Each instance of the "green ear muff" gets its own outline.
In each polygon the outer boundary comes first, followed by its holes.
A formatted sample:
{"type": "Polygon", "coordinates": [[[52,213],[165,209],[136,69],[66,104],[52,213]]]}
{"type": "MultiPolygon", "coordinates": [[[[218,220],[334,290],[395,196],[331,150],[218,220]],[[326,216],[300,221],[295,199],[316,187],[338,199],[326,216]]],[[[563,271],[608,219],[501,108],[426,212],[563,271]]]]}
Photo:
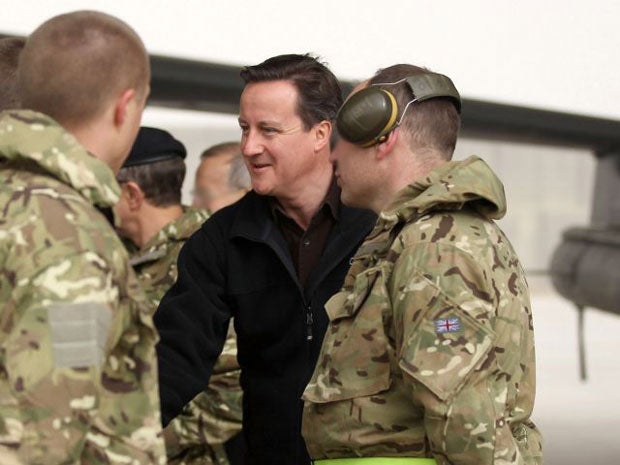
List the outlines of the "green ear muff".
{"type": "Polygon", "coordinates": [[[434,98],[450,98],[459,113],[461,109],[460,95],[452,82],[447,76],[430,72],[406,77],[396,82],[372,85],[354,94],[343,104],[338,113],[336,123],[339,135],[350,142],[363,147],[368,147],[384,141],[389,133],[401,122],[397,121],[399,110],[394,94],[378,86],[395,85],[404,82],[408,85],[414,97],[403,110],[403,115],[410,103],[420,102],[434,98]]]}
{"type": "Polygon", "coordinates": [[[393,129],[397,121],[398,107],[394,96],[389,92],[383,89],[371,86],[356,93],[347,100],[339,110],[336,123],[338,132],[342,137],[352,143],[366,147],[376,144],[379,140],[393,129]]]}

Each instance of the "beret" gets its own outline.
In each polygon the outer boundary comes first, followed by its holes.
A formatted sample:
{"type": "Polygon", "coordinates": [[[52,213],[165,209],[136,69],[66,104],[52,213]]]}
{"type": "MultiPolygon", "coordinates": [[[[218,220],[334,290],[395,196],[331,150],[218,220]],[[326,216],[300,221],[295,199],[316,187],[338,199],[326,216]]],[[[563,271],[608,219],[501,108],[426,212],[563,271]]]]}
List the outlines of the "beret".
{"type": "Polygon", "coordinates": [[[165,130],[149,127],[141,127],[129,155],[123,164],[123,168],[138,165],[151,163],[177,157],[184,159],[186,156],[186,150],[184,145],[165,130]]]}

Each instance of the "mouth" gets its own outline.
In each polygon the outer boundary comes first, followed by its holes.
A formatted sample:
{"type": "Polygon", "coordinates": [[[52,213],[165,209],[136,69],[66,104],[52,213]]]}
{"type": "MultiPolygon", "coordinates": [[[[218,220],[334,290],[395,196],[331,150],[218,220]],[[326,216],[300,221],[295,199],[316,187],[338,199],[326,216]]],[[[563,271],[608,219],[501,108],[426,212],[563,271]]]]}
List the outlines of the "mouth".
{"type": "Polygon", "coordinates": [[[251,163],[250,166],[253,172],[254,171],[261,171],[271,166],[270,164],[264,163],[251,163]]]}

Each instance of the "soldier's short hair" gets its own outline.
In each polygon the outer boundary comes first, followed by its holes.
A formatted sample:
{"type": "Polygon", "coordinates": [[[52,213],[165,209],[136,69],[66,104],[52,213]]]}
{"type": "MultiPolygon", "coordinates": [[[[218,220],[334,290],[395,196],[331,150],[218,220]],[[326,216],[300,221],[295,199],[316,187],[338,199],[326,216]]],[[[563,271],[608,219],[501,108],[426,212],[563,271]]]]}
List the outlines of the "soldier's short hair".
{"type": "Polygon", "coordinates": [[[115,17],[96,11],[77,11],[54,17],[42,24],[28,37],[20,59],[19,84],[23,107],[47,114],[62,124],[78,124],[90,121],[99,115],[110,101],[128,89],[135,89],[139,99],[147,91],[150,78],[150,67],[147,52],[139,36],[127,24],[115,17]]]}
{"type": "MultiPolygon", "coordinates": [[[[407,133],[410,140],[412,150],[417,150],[421,148],[431,148],[442,154],[443,158],[447,160],[451,159],[454,151],[460,127],[460,116],[455,106],[449,99],[435,98],[410,105],[405,114],[401,126],[407,133]]],[[[397,64],[384,69],[380,69],[369,81],[369,85],[380,83],[393,83],[412,75],[426,73],[430,70],[416,66],[407,64],[397,64]]],[[[403,82],[397,85],[379,86],[391,92],[396,98],[399,109],[399,120],[408,102],[414,98],[407,84],[403,82]]]]}
{"type": "Polygon", "coordinates": [[[6,37],[0,39],[0,111],[21,107],[18,88],[18,66],[20,54],[25,44],[25,39],[18,37],[6,37]]]}
{"type": "Polygon", "coordinates": [[[159,207],[165,207],[181,204],[182,187],[186,172],[186,166],[184,161],[180,156],[150,163],[131,166],[121,168],[116,176],[120,184],[132,181],[138,184],[144,193],[146,200],[153,205],[159,207]]]}

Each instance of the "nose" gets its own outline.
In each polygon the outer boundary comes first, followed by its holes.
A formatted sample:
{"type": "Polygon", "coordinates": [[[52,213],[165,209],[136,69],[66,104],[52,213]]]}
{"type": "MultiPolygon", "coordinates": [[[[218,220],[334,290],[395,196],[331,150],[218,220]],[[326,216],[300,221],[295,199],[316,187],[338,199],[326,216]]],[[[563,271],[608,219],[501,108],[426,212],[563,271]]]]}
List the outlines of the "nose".
{"type": "Polygon", "coordinates": [[[241,140],[241,151],[245,157],[251,157],[258,154],[262,153],[263,147],[258,134],[254,131],[247,129],[243,134],[241,140]]]}

